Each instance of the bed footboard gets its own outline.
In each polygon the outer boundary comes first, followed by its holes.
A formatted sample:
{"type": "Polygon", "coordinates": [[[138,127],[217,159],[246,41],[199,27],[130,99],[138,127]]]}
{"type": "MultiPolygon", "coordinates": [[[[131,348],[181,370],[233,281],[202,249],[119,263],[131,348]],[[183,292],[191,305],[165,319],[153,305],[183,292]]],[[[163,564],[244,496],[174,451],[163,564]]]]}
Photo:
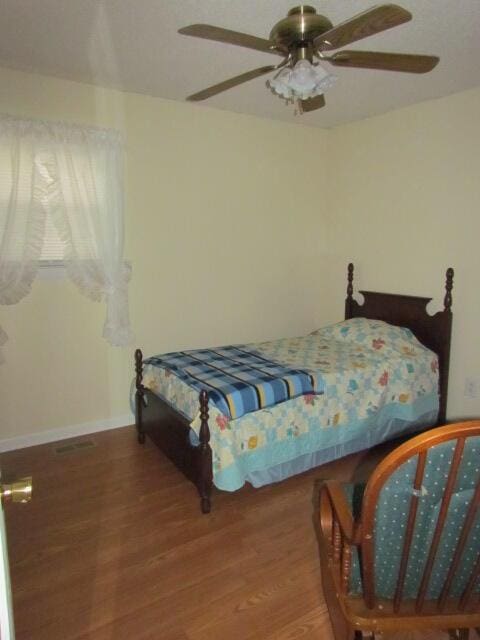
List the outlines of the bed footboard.
{"type": "Polygon", "coordinates": [[[201,391],[199,396],[201,425],[199,435],[199,445],[195,446],[191,443],[190,436],[191,430],[189,421],[151,391],[143,386],[143,355],[140,349],[136,349],[135,354],[136,388],[135,401],[137,437],[140,444],[144,444],[146,433],[151,439],[188,479],[195,484],[200,496],[200,505],[203,513],[209,513],[211,508],[211,495],[213,475],[212,468],[212,451],[209,443],[210,439],[210,432],[208,422],[208,394],[205,390],[201,391]]]}

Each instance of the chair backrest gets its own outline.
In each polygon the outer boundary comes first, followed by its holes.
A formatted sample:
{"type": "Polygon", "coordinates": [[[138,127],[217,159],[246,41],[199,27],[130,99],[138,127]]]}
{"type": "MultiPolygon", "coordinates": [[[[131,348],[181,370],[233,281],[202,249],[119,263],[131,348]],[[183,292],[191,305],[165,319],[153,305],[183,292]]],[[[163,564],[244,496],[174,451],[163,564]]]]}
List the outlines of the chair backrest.
{"type": "Polygon", "coordinates": [[[480,588],[480,428],[480,421],[472,421],[434,429],[412,439],[387,456],[376,469],[366,486],[362,508],[362,570],[364,598],[368,607],[373,608],[379,599],[393,600],[394,611],[398,612],[407,601],[419,615],[426,607],[432,610],[432,600],[438,613],[457,611],[466,613],[477,605],[480,588]]]}

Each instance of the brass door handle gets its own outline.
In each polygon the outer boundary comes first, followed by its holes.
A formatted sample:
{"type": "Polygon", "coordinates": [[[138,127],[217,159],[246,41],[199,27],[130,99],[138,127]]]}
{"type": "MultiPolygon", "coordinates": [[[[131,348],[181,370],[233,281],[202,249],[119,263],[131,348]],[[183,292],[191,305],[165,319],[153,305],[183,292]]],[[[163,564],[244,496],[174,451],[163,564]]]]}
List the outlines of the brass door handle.
{"type": "Polygon", "coordinates": [[[32,492],[32,477],[25,477],[11,483],[4,483],[0,484],[0,497],[3,502],[27,503],[31,500],[32,492]]]}

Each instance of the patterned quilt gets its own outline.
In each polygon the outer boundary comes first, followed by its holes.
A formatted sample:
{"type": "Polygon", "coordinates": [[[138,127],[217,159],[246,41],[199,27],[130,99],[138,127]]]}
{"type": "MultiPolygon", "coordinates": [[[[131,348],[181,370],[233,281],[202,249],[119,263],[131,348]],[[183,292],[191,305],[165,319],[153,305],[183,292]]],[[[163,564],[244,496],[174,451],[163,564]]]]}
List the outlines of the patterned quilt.
{"type": "MultiPolygon", "coordinates": [[[[361,438],[364,448],[381,441],[393,419],[406,426],[417,423],[426,414],[432,422],[438,407],[438,360],[435,354],[421,345],[409,330],[377,321],[356,318],[324,328],[310,335],[245,346],[248,351],[291,370],[307,372],[313,376],[315,392],[308,392],[275,405],[247,413],[236,419],[213,404],[209,405],[211,441],[215,486],[227,490],[237,490],[254,473],[280,465],[326,448],[337,448],[340,453],[348,443],[361,438]]],[[[188,418],[194,431],[198,434],[200,425],[199,414],[198,389],[188,384],[169,369],[156,366],[150,361],[144,368],[144,384],[188,418]]]]}

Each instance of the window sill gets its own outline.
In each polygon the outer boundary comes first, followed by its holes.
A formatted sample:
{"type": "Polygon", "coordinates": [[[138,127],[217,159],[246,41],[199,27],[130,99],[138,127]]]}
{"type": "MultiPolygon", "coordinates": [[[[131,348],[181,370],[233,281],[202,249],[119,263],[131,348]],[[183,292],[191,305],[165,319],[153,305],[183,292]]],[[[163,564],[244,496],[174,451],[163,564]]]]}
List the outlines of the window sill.
{"type": "Polygon", "coordinates": [[[66,278],[66,270],[64,262],[60,260],[56,260],[52,261],[40,261],[39,264],[38,277],[42,280],[61,280],[66,278]]]}

